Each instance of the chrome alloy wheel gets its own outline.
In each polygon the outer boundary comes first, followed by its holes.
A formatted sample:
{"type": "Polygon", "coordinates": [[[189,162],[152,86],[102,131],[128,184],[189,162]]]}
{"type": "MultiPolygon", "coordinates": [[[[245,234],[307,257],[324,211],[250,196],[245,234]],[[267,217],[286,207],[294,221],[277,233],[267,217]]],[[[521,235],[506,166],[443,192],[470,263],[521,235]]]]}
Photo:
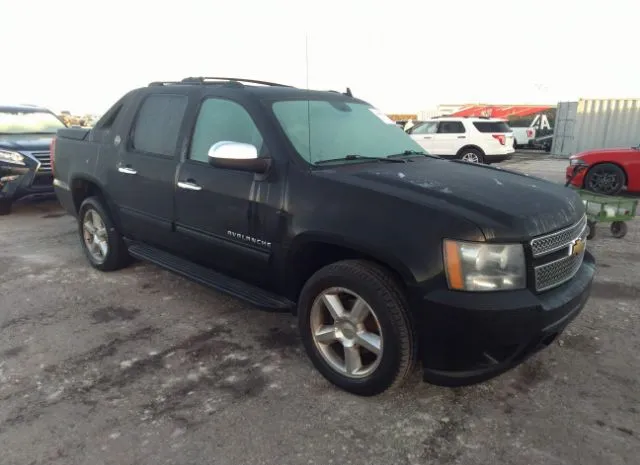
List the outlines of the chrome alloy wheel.
{"type": "Polygon", "coordinates": [[[310,326],[313,340],[315,345],[325,362],[337,372],[345,376],[356,379],[367,377],[375,371],[382,359],[383,347],[382,329],[375,312],[367,302],[357,294],[345,288],[335,287],[324,290],[318,295],[312,306],[310,314],[310,326]]]}
{"type": "Polygon", "coordinates": [[[462,160],[467,162],[474,163],[478,163],[480,162],[479,158],[477,154],[473,152],[467,152],[469,153],[465,153],[462,157],[462,160]]]}
{"type": "Polygon", "coordinates": [[[92,258],[98,263],[103,263],[106,259],[109,250],[107,232],[106,228],[102,219],[96,211],[90,208],[86,212],[83,219],[82,229],[84,242],[87,249],[92,258]]]}

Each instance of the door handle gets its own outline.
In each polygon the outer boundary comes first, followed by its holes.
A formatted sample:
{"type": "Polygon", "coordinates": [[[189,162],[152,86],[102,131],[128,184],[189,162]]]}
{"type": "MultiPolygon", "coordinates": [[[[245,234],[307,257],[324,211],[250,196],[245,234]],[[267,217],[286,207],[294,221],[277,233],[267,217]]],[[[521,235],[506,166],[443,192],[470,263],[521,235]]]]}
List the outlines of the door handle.
{"type": "Polygon", "coordinates": [[[460,139],[464,139],[467,137],[465,136],[459,136],[456,138],[460,139]]]}
{"type": "Polygon", "coordinates": [[[424,136],[423,139],[430,139],[433,137],[429,136],[424,136]]]}
{"type": "Polygon", "coordinates": [[[198,191],[202,190],[202,187],[192,182],[187,181],[187,182],[183,181],[179,181],[177,184],[179,188],[189,190],[198,191]]]}
{"type": "Polygon", "coordinates": [[[118,171],[121,173],[130,175],[134,175],[137,174],[137,171],[131,168],[127,167],[118,167],[118,171]]]}

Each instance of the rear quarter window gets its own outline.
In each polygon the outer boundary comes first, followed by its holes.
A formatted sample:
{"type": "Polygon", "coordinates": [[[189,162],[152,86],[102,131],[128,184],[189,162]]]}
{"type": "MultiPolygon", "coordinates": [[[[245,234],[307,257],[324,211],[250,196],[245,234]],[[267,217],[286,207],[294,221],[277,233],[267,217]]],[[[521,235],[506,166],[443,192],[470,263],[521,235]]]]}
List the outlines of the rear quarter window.
{"type": "Polygon", "coordinates": [[[498,121],[488,121],[486,122],[473,122],[474,127],[480,132],[485,133],[510,133],[513,131],[506,122],[498,121]]]}

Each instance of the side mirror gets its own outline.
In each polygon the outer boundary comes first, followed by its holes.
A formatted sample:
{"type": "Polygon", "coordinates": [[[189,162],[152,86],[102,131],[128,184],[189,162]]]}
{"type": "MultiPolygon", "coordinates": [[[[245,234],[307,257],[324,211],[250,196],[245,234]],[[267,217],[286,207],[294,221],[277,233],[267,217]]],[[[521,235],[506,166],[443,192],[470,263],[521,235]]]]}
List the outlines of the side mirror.
{"type": "Polygon", "coordinates": [[[209,164],[219,168],[245,171],[264,174],[269,168],[270,164],[270,159],[264,158],[259,158],[257,148],[251,144],[229,141],[221,141],[211,146],[208,152],[208,156],[209,164]]]}

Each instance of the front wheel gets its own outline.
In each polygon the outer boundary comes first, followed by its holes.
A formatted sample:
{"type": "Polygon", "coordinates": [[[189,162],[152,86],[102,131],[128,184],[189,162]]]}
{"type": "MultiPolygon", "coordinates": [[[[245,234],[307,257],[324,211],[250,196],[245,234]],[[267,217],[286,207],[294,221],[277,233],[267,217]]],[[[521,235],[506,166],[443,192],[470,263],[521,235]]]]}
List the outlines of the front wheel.
{"type": "Polygon", "coordinates": [[[598,224],[594,221],[589,220],[587,223],[587,239],[589,240],[593,239],[596,235],[596,224],[598,224]]]}
{"type": "Polygon", "coordinates": [[[107,210],[98,197],[89,197],[83,201],[80,207],[78,216],[79,220],[78,225],[84,253],[93,267],[102,271],[113,271],[124,267],[131,262],[123,240],[116,228],[107,210]]]}
{"type": "Polygon", "coordinates": [[[618,166],[611,163],[603,163],[593,166],[587,173],[585,181],[585,186],[587,189],[596,193],[607,195],[617,195],[623,188],[625,180],[625,172],[618,166]]]}
{"type": "Polygon", "coordinates": [[[307,353],[314,365],[326,379],[342,389],[358,395],[371,396],[401,385],[411,372],[416,359],[417,349],[413,326],[404,296],[394,277],[386,269],[366,261],[354,260],[334,263],[319,270],[306,283],[301,293],[298,306],[298,314],[300,333],[307,353]]]}

